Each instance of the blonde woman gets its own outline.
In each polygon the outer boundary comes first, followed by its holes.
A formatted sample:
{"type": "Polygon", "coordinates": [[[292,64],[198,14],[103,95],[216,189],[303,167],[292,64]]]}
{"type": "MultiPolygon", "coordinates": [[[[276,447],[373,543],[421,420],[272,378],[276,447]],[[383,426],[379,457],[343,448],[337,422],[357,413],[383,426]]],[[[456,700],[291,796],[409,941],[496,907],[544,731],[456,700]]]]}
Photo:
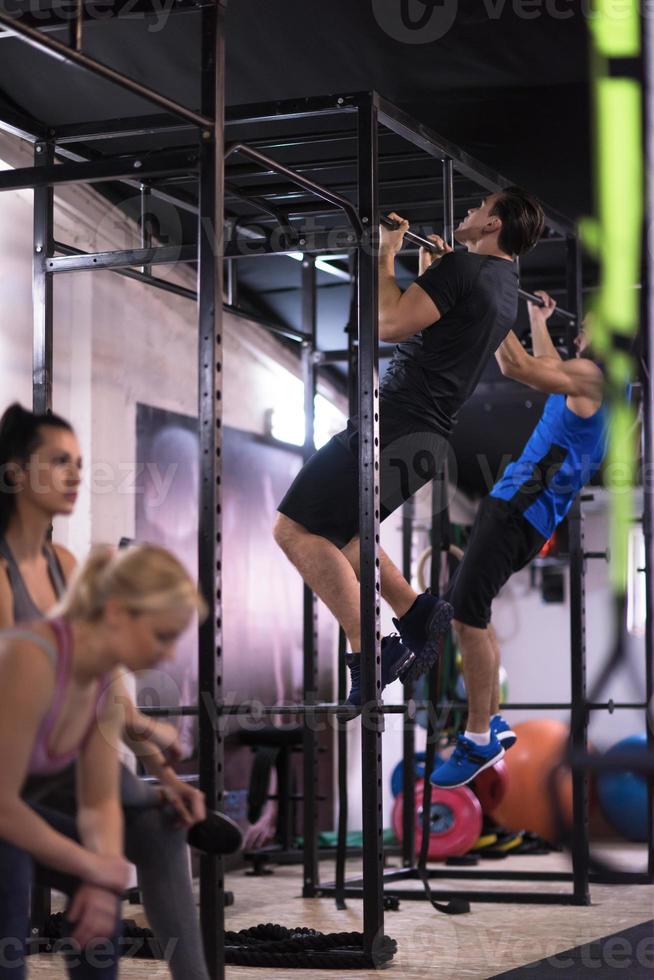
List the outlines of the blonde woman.
{"type": "Polygon", "coordinates": [[[0,633],[0,840],[0,929],[4,942],[0,965],[0,977],[24,978],[23,943],[28,931],[28,895],[35,863],[42,877],[68,893],[71,900],[66,913],[71,938],[85,952],[69,960],[69,976],[77,978],[117,976],[117,951],[115,942],[102,946],[103,956],[90,955],[95,939],[115,940],[119,913],[119,898],[127,883],[128,865],[123,855],[123,825],[118,776],[118,746],[121,734],[120,704],[108,693],[116,668],[149,669],[173,656],[176,642],[202,604],[195,585],[180,562],[164,549],[144,545],[117,554],[106,548],[96,550],[83,566],[53,617],[0,633]],[[21,795],[27,776],[54,776],[72,763],[76,764],[78,809],[77,824],[61,814],[23,799],[21,795]]]}

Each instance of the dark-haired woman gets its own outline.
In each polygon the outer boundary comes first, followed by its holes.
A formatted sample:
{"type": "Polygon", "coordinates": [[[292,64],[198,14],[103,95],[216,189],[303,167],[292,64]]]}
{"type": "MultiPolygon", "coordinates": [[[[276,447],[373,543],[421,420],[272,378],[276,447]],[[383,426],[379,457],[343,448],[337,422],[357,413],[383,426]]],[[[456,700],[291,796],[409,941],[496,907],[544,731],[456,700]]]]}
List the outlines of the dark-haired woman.
{"type": "MultiPolygon", "coordinates": [[[[78,441],[70,424],[56,415],[38,416],[14,404],[0,418],[0,629],[45,615],[59,599],[75,567],[75,559],[63,546],[48,543],[48,532],[54,517],[73,513],[81,479],[82,460],[78,441]]],[[[125,814],[126,854],[136,866],[147,918],[169,960],[174,980],[208,980],[190,877],[186,837],[189,826],[201,832],[206,813],[203,795],[178,779],[169,761],[176,757],[176,732],[173,726],[144,719],[121,687],[113,696],[127,707],[125,722],[127,744],[136,749],[151,773],[159,779],[170,805],[162,808],[160,792],[139,780],[122,765],[121,786],[125,814]]],[[[69,772],[60,780],[30,780],[25,791],[31,799],[66,811],[74,805],[74,783],[69,772]]],[[[238,828],[221,816],[226,851],[237,849],[239,842],[238,828]]]]}

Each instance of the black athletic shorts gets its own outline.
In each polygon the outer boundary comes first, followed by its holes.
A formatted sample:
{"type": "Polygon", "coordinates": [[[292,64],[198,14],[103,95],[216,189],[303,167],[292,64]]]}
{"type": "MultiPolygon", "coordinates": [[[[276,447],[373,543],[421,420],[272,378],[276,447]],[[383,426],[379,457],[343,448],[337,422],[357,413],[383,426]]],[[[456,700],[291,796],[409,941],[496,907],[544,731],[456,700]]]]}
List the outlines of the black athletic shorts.
{"type": "MultiPolygon", "coordinates": [[[[358,425],[356,418],[349,421],[347,428],[335,436],[309,459],[295,479],[277,509],[310,531],[326,538],[341,548],[359,534],[358,425]]],[[[420,422],[382,403],[380,407],[380,518],[381,522],[436,475],[441,473],[449,445],[445,436],[433,430],[420,431],[420,422]]]]}
{"type": "Polygon", "coordinates": [[[483,629],[487,627],[491,618],[491,603],[512,574],[525,566],[540,550],[546,539],[525,519],[521,512],[509,502],[488,495],[481,501],[463,558],[452,577],[443,595],[453,606],[455,619],[467,625],[483,629]]]}

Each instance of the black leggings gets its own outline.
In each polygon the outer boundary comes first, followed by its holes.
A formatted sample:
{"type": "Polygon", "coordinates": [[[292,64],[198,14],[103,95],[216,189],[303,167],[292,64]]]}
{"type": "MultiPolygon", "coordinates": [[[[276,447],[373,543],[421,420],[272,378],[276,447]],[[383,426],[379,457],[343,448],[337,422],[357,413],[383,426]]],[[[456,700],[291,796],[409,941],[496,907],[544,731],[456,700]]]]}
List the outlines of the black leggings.
{"type": "MultiPolygon", "coordinates": [[[[0,840],[0,980],[25,980],[25,944],[29,928],[29,893],[33,881],[60,891],[72,898],[81,883],[78,879],[39,865],[27,852],[4,840],[0,840]]],[[[62,941],[60,952],[64,954],[68,976],[77,980],[113,980],[118,974],[120,916],[117,909],[115,934],[111,937],[94,941],[82,951],[69,939],[62,941]]],[[[30,804],[33,810],[58,832],[80,843],[74,820],[52,809],[36,804],[30,804]]]]}

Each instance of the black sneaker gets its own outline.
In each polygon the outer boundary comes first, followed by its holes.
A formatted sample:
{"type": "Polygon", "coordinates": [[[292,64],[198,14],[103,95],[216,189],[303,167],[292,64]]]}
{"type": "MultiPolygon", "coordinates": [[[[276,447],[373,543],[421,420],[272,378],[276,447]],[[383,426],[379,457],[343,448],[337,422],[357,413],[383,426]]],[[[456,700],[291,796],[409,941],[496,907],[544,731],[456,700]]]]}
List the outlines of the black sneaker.
{"type": "Polygon", "coordinates": [[[402,667],[399,676],[403,683],[415,681],[421,675],[431,669],[438,657],[441,638],[449,631],[453,615],[453,608],[450,603],[426,591],[418,596],[413,606],[405,615],[393,621],[398,629],[403,643],[413,654],[408,663],[402,667]]]}
{"type": "MultiPolygon", "coordinates": [[[[392,634],[381,639],[381,672],[382,690],[396,679],[407,664],[411,659],[411,652],[406,648],[397,634],[392,634]]],[[[351,688],[346,701],[350,706],[361,707],[361,666],[359,653],[351,653],[346,655],[345,659],[351,675],[351,688]]]]}

